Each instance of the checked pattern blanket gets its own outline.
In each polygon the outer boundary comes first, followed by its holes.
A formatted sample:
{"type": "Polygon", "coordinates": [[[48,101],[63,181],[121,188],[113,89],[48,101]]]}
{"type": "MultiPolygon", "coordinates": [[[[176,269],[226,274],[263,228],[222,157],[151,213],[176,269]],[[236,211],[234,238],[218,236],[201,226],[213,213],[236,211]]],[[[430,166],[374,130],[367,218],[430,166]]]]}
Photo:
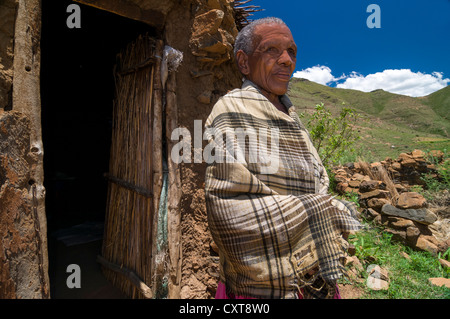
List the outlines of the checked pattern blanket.
{"type": "Polygon", "coordinates": [[[341,258],[345,256],[348,244],[342,237],[342,233],[359,230],[361,226],[355,216],[355,208],[349,203],[335,198],[327,194],[329,182],[327,174],[306,130],[287,96],[282,96],[281,101],[288,109],[289,115],[280,111],[264,97],[253,83],[246,79],[241,89],[236,89],[223,96],[215,105],[205,124],[205,136],[209,139],[206,149],[208,166],[206,172],[205,191],[209,228],[220,253],[220,281],[224,283],[231,294],[256,298],[295,298],[300,290],[304,298],[333,298],[337,280],[342,274],[341,258]],[[312,270],[316,270],[314,275],[308,275],[312,270]]]}

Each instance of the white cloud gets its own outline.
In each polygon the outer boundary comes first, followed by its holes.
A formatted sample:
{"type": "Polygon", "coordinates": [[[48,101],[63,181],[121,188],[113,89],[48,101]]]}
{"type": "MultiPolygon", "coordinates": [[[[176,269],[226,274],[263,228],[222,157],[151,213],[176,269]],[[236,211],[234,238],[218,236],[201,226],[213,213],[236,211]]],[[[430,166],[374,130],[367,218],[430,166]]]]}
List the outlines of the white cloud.
{"type": "Polygon", "coordinates": [[[434,72],[431,74],[427,74],[419,72],[413,72],[409,69],[389,69],[365,76],[353,71],[348,76],[344,75],[338,78],[334,77],[330,68],[325,66],[316,66],[300,71],[295,72],[293,76],[303,78],[322,84],[326,85],[334,82],[338,88],[342,88],[353,89],[368,92],[378,89],[382,89],[389,92],[416,97],[430,94],[448,85],[450,78],[443,78],[443,73],[439,72],[434,72]],[[345,82],[338,83],[341,79],[345,82]]]}
{"type": "Polygon", "coordinates": [[[325,85],[328,83],[335,81],[335,79],[331,72],[330,68],[326,66],[313,66],[315,67],[308,68],[304,70],[295,72],[292,77],[303,78],[308,79],[308,80],[325,85]]]}
{"type": "Polygon", "coordinates": [[[338,88],[354,89],[366,92],[372,91],[376,89],[382,89],[388,92],[417,97],[418,96],[425,96],[447,86],[450,79],[444,79],[442,73],[438,72],[434,72],[431,74],[426,74],[419,72],[415,73],[408,69],[401,69],[393,70],[390,69],[365,76],[359,75],[354,73],[348,77],[346,79],[343,83],[337,84],[338,88]]]}

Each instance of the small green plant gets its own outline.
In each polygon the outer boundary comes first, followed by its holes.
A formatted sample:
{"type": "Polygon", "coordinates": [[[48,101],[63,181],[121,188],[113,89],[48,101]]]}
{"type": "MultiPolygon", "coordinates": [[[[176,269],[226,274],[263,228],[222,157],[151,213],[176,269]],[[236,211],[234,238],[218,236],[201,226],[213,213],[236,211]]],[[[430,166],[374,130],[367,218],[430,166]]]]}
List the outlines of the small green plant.
{"type": "Polygon", "coordinates": [[[384,232],[380,229],[376,227],[371,227],[368,231],[364,231],[356,233],[356,235],[350,238],[350,242],[355,246],[355,256],[362,262],[366,264],[375,263],[383,264],[386,259],[382,248],[390,244],[391,237],[392,235],[384,232]]]}
{"type": "MultiPolygon", "coordinates": [[[[311,117],[308,119],[307,123],[312,141],[318,152],[324,165],[329,166],[338,162],[346,152],[354,150],[351,148],[355,141],[359,139],[357,131],[353,129],[351,122],[355,123],[358,116],[354,109],[344,106],[337,117],[333,116],[329,110],[325,108],[323,103],[316,105],[315,110],[311,117]]],[[[303,117],[304,113],[299,115],[303,117]]]]}
{"type": "Polygon", "coordinates": [[[360,207],[359,198],[359,197],[358,193],[354,192],[346,192],[345,194],[345,198],[349,201],[354,203],[357,207],[360,207]]]}
{"type": "Polygon", "coordinates": [[[428,199],[430,199],[433,197],[430,193],[435,193],[450,188],[450,158],[448,158],[447,151],[448,150],[444,149],[442,157],[438,157],[432,154],[432,152],[427,152],[426,158],[428,162],[435,166],[436,173],[426,173],[422,175],[421,179],[425,184],[425,189],[429,192],[424,192],[424,196],[428,199]]]}
{"type": "MultiPolygon", "coordinates": [[[[440,252],[438,255],[438,259],[442,259],[448,261],[450,261],[450,248],[449,248],[443,253],[440,252]]],[[[442,276],[446,278],[450,278],[450,268],[444,266],[439,263],[439,266],[442,272],[442,276]]]]}
{"type": "Polygon", "coordinates": [[[450,158],[446,158],[437,168],[438,173],[443,181],[444,186],[445,186],[448,188],[450,188],[450,158]]]}

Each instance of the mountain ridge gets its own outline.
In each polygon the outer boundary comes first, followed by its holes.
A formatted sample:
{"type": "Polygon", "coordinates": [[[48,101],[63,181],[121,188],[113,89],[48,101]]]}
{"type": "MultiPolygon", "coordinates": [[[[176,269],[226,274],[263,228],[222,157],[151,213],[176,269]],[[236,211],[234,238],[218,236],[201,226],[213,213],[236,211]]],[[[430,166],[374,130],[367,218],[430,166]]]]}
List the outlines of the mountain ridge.
{"type": "Polygon", "coordinates": [[[293,78],[290,82],[288,95],[297,109],[298,113],[304,117],[305,123],[314,110],[316,105],[321,103],[335,115],[339,113],[343,106],[351,107],[359,114],[360,118],[354,125],[361,135],[361,140],[357,143],[359,148],[367,148],[375,156],[394,156],[406,151],[411,151],[416,148],[427,149],[450,149],[450,90],[449,86],[423,97],[413,97],[392,93],[379,89],[369,92],[364,92],[352,89],[337,88],[331,87],[300,78],[293,78]]]}

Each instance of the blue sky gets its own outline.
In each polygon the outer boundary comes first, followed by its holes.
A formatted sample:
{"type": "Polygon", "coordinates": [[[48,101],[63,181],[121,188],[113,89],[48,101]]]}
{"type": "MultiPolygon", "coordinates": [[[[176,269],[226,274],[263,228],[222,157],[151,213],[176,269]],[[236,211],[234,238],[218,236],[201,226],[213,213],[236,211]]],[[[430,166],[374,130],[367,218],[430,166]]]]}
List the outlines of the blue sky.
{"type": "Polygon", "coordinates": [[[380,88],[396,93],[414,96],[426,95],[450,84],[450,0],[345,0],[341,1],[321,0],[312,1],[272,0],[253,0],[248,4],[260,6],[264,11],[255,13],[250,19],[255,19],[268,16],[275,16],[283,19],[290,28],[299,49],[295,76],[304,77],[326,85],[369,91],[380,88]],[[374,11],[366,12],[369,4],[377,4],[380,9],[380,28],[368,28],[366,20],[374,11]]]}

